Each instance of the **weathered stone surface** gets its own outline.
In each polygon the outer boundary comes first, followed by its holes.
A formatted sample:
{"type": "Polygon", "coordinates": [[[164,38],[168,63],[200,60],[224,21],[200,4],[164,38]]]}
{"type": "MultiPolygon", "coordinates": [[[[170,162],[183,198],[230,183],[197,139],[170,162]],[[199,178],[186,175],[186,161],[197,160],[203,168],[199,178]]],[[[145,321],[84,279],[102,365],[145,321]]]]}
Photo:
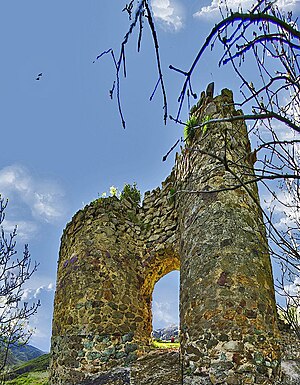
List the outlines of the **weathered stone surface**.
{"type": "Polygon", "coordinates": [[[300,383],[300,361],[299,359],[297,360],[283,360],[281,365],[282,373],[282,379],[280,380],[280,384],[285,385],[299,385],[300,383]]]}
{"type": "Polygon", "coordinates": [[[109,371],[111,372],[102,373],[98,375],[91,376],[83,381],[82,383],[77,385],[130,385],[130,373],[129,369],[122,369],[118,368],[120,369],[109,371]]]}
{"type": "MultiPolygon", "coordinates": [[[[192,142],[177,157],[173,171],[160,188],[146,194],[142,207],[135,207],[130,200],[120,201],[115,197],[96,200],[75,215],[64,231],[61,242],[53,324],[51,379],[51,385],[124,384],[138,385],[149,384],[183,384],[187,385],[236,384],[279,384],[280,351],[272,275],[264,226],[258,204],[259,200],[256,184],[247,185],[247,191],[242,187],[226,191],[236,181],[220,160],[224,158],[225,139],[227,162],[232,162],[231,168],[241,181],[247,182],[249,173],[244,173],[245,165],[250,172],[253,166],[247,156],[250,150],[246,126],[242,120],[233,124],[229,122],[207,124],[205,129],[196,130],[192,142]],[[150,349],[152,325],[151,301],[155,283],[166,274],[176,269],[181,271],[180,296],[180,323],[181,343],[180,366],[177,353],[153,353],[150,349]]],[[[199,123],[212,119],[240,114],[233,107],[232,92],[223,89],[221,96],[204,98],[194,111],[199,123]]],[[[298,357],[285,355],[285,367],[294,373],[298,357]]],[[[293,384],[294,379],[285,374],[284,385],[293,384]]]]}
{"type": "Polygon", "coordinates": [[[281,338],[282,352],[281,371],[282,369],[281,377],[275,385],[296,385],[300,384],[300,341],[298,337],[294,333],[292,330],[286,330],[282,331],[281,338]]]}
{"type": "Polygon", "coordinates": [[[180,360],[179,351],[161,351],[153,351],[146,355],[141,357],[132,365],[131,370],[131,385],[181,385],[182,383],[180,360]]]}

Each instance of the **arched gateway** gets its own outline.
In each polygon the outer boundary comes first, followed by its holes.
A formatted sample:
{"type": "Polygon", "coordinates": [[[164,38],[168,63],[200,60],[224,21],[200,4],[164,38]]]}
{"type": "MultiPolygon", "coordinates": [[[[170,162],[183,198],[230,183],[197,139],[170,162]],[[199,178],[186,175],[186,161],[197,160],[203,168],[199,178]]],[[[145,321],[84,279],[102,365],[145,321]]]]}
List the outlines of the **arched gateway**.
{"type": "MultiPolygon", "coordinates": [[[[53,325],[51,385],[109,385],[243,384],[274,384],[278,373],[280,354],[277,342],[278,335],[272,274],[264,227],[258,203],[257,187],[254,183],[232,190],[226,189],[239,179],[243,185],[253,170],[246,127],[243,120],[217,123],[194,130],[188,139],[189,143],[177,158],[173,171],[160,188],[146,194],[141,208],[126,200],[120,201],[114,197],[96,200],[75,215],[64,231],[60,253],[53,325]],[[151,298],[155,283],[168,272],[180,268],[180,320],[181,342],[180,356],[177,352],[164,353],[150,351],[150,338],[152,325],[151,298]],[[223,163],[225,147],[232,172],[227,171],[223,163]]],[[[192,112],[199,124],[208,119],[237,116],[242,114],[234,109],[231,91],[223,90],[220,96],[206,95],[192,112]]]]}

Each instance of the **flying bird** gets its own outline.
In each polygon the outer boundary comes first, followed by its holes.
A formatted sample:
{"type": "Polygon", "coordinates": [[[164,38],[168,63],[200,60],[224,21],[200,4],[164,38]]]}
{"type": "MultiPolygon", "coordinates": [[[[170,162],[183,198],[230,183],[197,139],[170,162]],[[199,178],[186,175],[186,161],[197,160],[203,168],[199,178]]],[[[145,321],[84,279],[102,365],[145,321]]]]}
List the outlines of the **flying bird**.
{"type": "Polygon", "coordinates": [[[36,78],[36,80],[40,80],[41,76],[42,78],[42,73],[39,73],[36,78]]]}

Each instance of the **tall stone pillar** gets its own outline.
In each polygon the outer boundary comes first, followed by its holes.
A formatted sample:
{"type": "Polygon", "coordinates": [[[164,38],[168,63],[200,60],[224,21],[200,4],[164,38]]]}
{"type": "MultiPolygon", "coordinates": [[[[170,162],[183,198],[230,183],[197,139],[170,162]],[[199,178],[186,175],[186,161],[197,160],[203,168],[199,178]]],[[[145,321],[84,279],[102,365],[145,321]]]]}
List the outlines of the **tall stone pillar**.
{"type": "MultiPolygon", "coordinates": [[[[181,348],[183,364],[183,385],[212,384],[273,384],[277,374],[279,363],[279,351],[277,343],[276,309],[274,295],[274,287],[265,231],[259,206],[259,200],[256,183],[248,184],[249,180],[253,179],[253,166],[246,126],[243,120],[237,120],[232,122],[214,123],[200,127],[192,131],[177,166],[176,202],[179,219],[181,270],[180,306],[181,332],[181,348]]],[[[221,95],[213,99],[208,95],[193,113],[200,124],[210,119],[236,117],[242,113],[234,109],[231,91],[223,90],[221,95]]]]}
{"type": "Polygon", "coordinates": [[[127,368],[136,358],[140,345],[148,345],[150,336],[143,320],[145,311],[149,306],[141,290],[143,281],[142,272],[142,263],[136,241],[135,226],[128,219],[129,214],[136,216],[136,209],[122,204],[116,197],[97,200],[76,214],[66,228],[62,238],[58,271],[58,278],[55,299],[52,340],[51,384],[62,385],[95,384],[102,384],[129,383],[129,372],[127,368]],[[97,381],[90,379],[97,374],[101,375],[97,381]]]}

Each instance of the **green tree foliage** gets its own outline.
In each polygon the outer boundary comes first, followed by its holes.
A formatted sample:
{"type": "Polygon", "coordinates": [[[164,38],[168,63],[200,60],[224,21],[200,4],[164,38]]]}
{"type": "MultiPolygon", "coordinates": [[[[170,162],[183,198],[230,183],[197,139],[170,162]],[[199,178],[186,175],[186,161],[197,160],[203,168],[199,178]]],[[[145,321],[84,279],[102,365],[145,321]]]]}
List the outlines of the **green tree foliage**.
{"type": "Polygon", "coordinates": [[[136,183],[133,183],[133,185],[127,184],[125,184],[122,191],[120,195],[120,200],[127,199],[129,198],[136,206],[140,204],[141,199],[141,195],[140,190],[137,189],[137,187],[136,183]]]}

